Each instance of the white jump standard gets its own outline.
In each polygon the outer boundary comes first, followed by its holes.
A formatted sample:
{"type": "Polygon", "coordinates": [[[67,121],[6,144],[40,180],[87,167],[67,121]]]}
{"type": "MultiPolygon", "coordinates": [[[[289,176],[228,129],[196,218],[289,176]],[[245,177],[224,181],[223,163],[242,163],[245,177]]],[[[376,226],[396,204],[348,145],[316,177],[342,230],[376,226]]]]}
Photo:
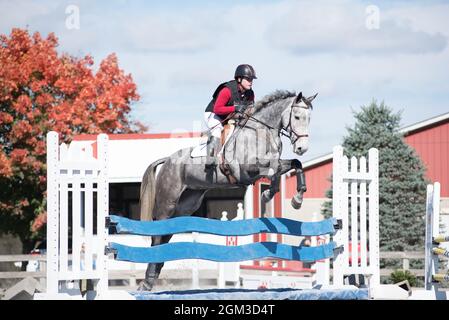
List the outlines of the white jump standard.
{"type": "Polygon", "coordinates": [[[447,292],[440,290],[440,283],[449,282],[449,276],[448,272],[442,273],[440,271],[440,257],[442,256],[449,257],[449,251],[446,249],[439,246],[443,243],[449,242],[449,236],[440,234],[440,183],[437,182],[432,185],[427,185],[426,218],[426,232],[425,255],[425,287],[430,299],[447,300],[447,292]]]}

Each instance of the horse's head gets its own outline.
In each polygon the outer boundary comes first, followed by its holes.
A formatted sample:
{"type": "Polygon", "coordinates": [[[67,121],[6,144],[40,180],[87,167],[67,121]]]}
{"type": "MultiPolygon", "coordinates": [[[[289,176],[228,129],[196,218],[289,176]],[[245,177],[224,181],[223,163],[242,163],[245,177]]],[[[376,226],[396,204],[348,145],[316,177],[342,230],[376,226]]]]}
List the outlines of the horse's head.
{"type": "Polygon", "coordinates": [[[293,100],[291,107],[286,109],[285,110],[282,115],[282,120],[283,126],[287,131],[289,133],[291,142],[293,146],[293,152],[299,155],[303,154],[308,150],[309,138],[308,130],[312,108],[312,101],[316,98],[317,94],[308,98],[304,97],[301,91],[293,100]]]}

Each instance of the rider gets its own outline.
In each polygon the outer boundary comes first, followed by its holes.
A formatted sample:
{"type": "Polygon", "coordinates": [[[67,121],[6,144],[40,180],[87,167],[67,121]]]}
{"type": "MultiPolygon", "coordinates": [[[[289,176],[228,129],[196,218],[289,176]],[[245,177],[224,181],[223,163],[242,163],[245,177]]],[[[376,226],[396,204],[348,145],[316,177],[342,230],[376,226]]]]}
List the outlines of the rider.
{"type": "Polygon", "coordinates": [[[207,126],[210,130],[207,145],[206,169],[213,169],[216,165],[216,158],[221,146],[220,140],[223,127],[222,122],[230,114],[236,112],[243,113],[249,104],[254,101],[254,93],[252,89],[252,81],[257,78],[254,68],[248,64],[240,64],[235,71],[234,80],[220,84],[215,91],[212,99],[206,108],[204,116],[207,126]]]}

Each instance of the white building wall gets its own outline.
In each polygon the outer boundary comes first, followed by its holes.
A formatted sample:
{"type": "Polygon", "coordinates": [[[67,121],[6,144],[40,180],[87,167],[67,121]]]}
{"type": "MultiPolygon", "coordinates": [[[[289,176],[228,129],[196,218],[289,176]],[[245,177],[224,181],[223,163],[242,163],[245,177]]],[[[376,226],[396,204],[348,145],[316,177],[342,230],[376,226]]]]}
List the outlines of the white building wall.
{"type": "MultiPolygon", "coordinates": [[[[108,175],[111,183],[130,182],[141,182],[144,172],[151,163],[157,160],[168,156],[181,149],[195,146],[207,140],[207,137],[196,137],[192,138],[176,138],[154,139],[143,139],[109,140],[109,170],[108,175]]],[[[74,141],[75,144],[88,145],[92,145],[95,141],[74,141]]]]}

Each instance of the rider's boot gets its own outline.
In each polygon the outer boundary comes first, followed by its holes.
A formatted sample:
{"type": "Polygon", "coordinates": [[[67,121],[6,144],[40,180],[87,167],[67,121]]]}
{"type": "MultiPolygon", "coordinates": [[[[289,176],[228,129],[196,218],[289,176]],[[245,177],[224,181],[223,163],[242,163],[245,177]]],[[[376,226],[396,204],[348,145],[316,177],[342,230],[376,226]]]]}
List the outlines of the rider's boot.
{"type": "Polygon", "coordinates": [[[207,148],[206,163],[205,168],[206,166],[206,170],[210,170],[215,169],[217,163],[217,159],[216,157],[219,151],[221,145],[220,140],[219,138],[212,136],[210,136],[208,140],[207,148]]]}

